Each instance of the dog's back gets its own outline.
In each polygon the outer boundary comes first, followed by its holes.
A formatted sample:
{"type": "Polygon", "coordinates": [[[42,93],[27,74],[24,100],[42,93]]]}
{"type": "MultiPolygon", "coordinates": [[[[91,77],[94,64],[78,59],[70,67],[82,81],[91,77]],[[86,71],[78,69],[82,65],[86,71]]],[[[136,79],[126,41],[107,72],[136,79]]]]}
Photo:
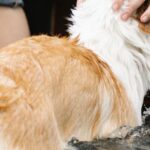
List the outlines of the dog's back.
{"type": "Polygon", "coordinates": [[[82,47],[76,45],[76,43],[68,41],[67,39],[62,39],[55,37],[39,36],[25,39],[0,50],[0,133],[0,150],[59,150],[64,148],[64,142],[67,141],[74,136],[82,140],[90,140],[97,136],[102,137],[107,136],[114,130],[120,126],[126,124],[136,126],[137,121],[129,101],[125,91],[121,84],[117,80],[108,66],[90,51],[82,47]]]}

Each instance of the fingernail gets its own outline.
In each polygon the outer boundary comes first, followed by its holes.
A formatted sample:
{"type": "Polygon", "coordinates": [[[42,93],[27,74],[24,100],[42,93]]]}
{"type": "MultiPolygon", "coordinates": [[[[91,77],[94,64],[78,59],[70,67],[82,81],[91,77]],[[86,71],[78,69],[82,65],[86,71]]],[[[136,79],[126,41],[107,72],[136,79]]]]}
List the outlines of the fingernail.
{"type": "Polygon", "coordinates": [[[128,18],[128,14],[126,13],[121,16],[122,20],[126,21],[128,18]]]}
{"type": "Polygon", "coordinates": [[[119,8],[118,2],[117,4],[116,2],[113,6],[114,11],[115,10],[118,10],[119,8]]]}
{"type": "Polygon", "coordinates": [[[144,16],[142,17],[141,18],[142,23],[143,22],[147,22],[148,20],[148,16],[144,16]]]}

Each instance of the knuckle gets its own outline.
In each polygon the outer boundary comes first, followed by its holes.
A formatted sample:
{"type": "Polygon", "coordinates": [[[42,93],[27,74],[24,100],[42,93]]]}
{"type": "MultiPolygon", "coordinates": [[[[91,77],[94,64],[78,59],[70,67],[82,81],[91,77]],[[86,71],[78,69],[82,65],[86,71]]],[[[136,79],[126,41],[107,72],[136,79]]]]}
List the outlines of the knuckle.
{"type": "Polygon", "coordinates": [[[127,8],[127,12],[130,14],[134,12],[135,8],[131,6],[127,8]]]}

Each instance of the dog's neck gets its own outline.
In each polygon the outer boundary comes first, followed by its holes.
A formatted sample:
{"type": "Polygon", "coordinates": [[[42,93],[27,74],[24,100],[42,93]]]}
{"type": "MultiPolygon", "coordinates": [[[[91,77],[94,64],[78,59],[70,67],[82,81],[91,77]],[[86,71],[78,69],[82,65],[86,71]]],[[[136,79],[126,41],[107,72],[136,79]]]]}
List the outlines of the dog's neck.
{"type": "Polygon", "coordinates": [[[73,25],[69,29],[72,38],[79,36],[79,44],[89,48],[95,52],[101,58],[108,63],[114,73],[119,79],[121,81],[127,92],[129,97],[133,103],[135,110],[138,110],[137,114],[140,114],[140,107],[142,106],[143,98],[147,90],[150,86],[150,82],[149,80],[150,74],[149,69],[150,71],[150,37],[147,33],[147,35],[139,29],[139,22],[131,17],[126,23],[120,19],[120,14],[127,6],[128,1],[125,1],[124,5],[120,10],[120,12],[113,12],[112,7],[113,0],[87,0],[75,10],[73,10],[73,14],[72,19],[73,25]]]}

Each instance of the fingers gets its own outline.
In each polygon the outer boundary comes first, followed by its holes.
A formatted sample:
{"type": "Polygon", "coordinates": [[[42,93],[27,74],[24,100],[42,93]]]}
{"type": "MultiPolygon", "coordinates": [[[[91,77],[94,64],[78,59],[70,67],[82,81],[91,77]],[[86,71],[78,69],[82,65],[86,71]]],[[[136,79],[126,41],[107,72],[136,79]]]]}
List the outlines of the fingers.
{"type": "Polygon", "coordinates": [[[123,14],[121,16],[122,20],[126,21],[133,13],[136,9],[140,7],[144,2],[144,0],[130,0],[130,1],[126,10],[125,9],[125,13],[124,11],[123,14]]]}
{"type": "Polygon", "coordinates": [[[125,0],[114,0],[113,7],[113,8],[115,11],[119,10],[124,1],[125,0]]]}
{"type": "MultiPolygon", "coordinates": [[[[133,12],[137,10],[137,8],[139,8],[144,2],[144,0],[130,0],[127,8],[121,15],[122,20],[126,21],[133,13],[133,12]]],[[[140,18],[142,22],[146,22],[150,20],[150,6],[144,13],[141,17],[142,18],[140,18]]],[[[113,8],[115,11],[119,10],[122,5],[124,1],[125,0],[114,0],[113,8]]]]}
{"type": "Polygon", "coordinates": [[[78,6],[85,1],[83,0],[77,0],[77,6],[78,6]]]}
{"type": "Polygon", "coordinates": [[[140,19],[141,19],[141,22],[145,23],[149,21],[150,19],[150,5],[147,10],[143,13],[140,19]]]}

